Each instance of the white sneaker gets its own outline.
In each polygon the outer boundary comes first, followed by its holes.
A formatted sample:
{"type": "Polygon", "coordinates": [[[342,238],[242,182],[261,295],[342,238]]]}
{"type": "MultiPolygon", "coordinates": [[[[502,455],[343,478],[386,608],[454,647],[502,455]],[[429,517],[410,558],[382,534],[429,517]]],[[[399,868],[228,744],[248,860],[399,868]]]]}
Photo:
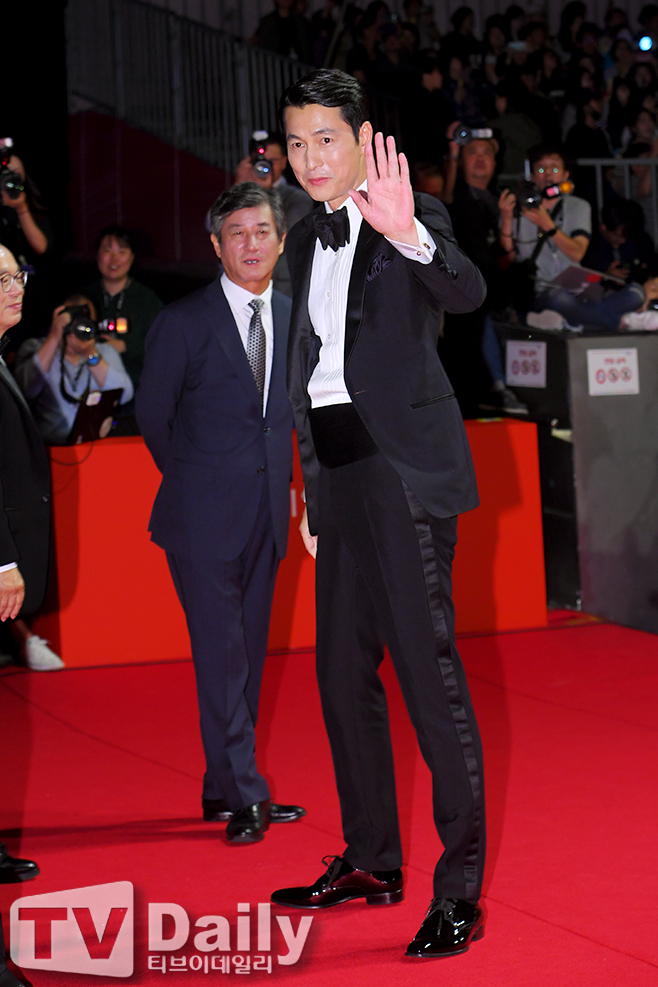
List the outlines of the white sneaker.
{"type": "Polygon", "coordinates": [[[28,668],[35,671],[43,671],[58,670],[64,667],[64,663],[58,655],[48,647],[48,642],[33,633],[25,642],[24,651],[24,657],[28,668]]]}
{"type": "Polygon", "coordinates": [[[564,318],[558,313],[549,309],[545,309],[538,313],[534,312],[528,312],[526,318],[527,324],[533,328],[549,330],[555,330],[564,328],[565,324],[564,318]]]}

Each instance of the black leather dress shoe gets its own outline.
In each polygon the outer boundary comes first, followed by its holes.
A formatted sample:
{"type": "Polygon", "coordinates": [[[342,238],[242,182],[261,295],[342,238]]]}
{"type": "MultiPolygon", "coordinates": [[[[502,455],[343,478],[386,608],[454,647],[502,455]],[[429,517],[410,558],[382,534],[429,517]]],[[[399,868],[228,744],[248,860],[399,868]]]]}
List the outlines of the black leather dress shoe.
{"type": "Polygon", "coordinates": [[[351,900],[365,897],[367,903],[373,905],[398,903],[404,899],[402,870],[368,872],[353,868],[340,856],[323,858],[323,863],[328,866],[327,870],[312,886],[288,888],[275,891],[271,897],[272,902],[290,907],[313,909],[327,908],[351,900]]]}
{"type": "MultiPolygon", "coordinates": [[[[204,821],[213,822],[227,822],[232,818],[233,814],[228,805],[227,801],[223,799],[202,799],[203,817],[204,821]]],[[[306,810],[300,806],[270,803],[270,822],[275,823],[283,823],[295,821],[306,815],[306,810]]]]}
{"type": "Polygon", "coordinates": [[[32,987],[31,982],[26,979],[22,974],[18,977],[13,972],[6,968],[0,975],[0,987],[32,987]]]}
{"type": "Polygon", "coordinates": [[[260,842],[264,837],[265,831],[270,827],[270,800],[265,801],[241,808],[234,813],[227,826],[225,833],[227,840],[233,844],[246,844],[260,842]]]}
{"type": "Polygon", "coordinates": [[[437,958],[464,953],[469,949],[471,943],[483,938],[485,929],[485,915],[481,906],[458,899],[434,899],[431,903],[420,929],[406,950],[406,956],[437,958]]]}
{"type": "Polygon", "coordinates": [[[39,867],[34,861],[11,857],[8,853],[4,844],[0,844],[0,884],[23,882],[35,878],[39,873],[39,867]]]}

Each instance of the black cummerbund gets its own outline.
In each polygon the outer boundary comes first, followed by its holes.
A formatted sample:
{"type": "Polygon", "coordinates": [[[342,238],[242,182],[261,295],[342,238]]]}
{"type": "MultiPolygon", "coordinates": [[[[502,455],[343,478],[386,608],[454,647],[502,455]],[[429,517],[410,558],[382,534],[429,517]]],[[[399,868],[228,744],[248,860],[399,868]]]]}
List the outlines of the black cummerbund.
{"type": "Polygon", "coordinates": [[[309,418],[317,458],[324,467],[331,469],[349,464],[376,454],[378,449],[351,402],[310,409],[309,418]]]}

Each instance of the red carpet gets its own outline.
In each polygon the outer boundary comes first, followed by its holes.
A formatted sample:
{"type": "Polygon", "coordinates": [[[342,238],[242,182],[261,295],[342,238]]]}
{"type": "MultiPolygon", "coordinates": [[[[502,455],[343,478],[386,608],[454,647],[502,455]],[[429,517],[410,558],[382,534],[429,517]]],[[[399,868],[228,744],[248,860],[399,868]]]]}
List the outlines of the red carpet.
{"type": "MultiPolygon", "coordinates": [[[[463,956],[441,961],[414,961],[401,955],[419,924],[431,894],[431,873],[440,848],[431,823],[428,777],[389,666],[385,671],[393,724],[408,894],[402,905],[380,908],[354,903],[316,914],[299,964],[273,967],[273,980],[322,987],[338,985],[416,985],[444,983],[454,987],[654,987],[658,982],[658,938],[655,921],[658,637],[560,614],[547,630],[465,638],[459,641],[484,739],[489,819],[489,858],[485,888],[489,917],[485,938],[463,956]]],[[[42,875],[30,884],[0,886],[0,906],[7,931],[9,906],[17,897],[118,881],[133,881],[136,892],[136,973],[125,984],[160,983],[163,974],[147,970],[146,903],[171,901],[185,907],[192,921],[208,913],[227,917],[235,930],[237,902],[263,903],[276,886],[314,880],[322,870],[321,856],[343,850],[330,757],[319,710],[312,654],[292,654],[268,659],[259,731],[260,761],[279,801],[302,801],[309,815],[298,824],[274,826],[261,845],[233,848],[221,841],[223,827],[199,821],[202,761],[191,662],[33,674],[13,669],[0,673],[3,797],[0,834],[12,851],[38,860],[42,875]]],[[[36,987],[122,983],[114,978],[24,970],[36,987]]],[[[185,971],[184,978],[168,972],[165,983],[202,984],[223,974],[185,971]]],[[[273,956],[287,952],[278,927],[272,937],[273,956]]],[[[295,932],[304,913],[273,912],[291,916],[295,932]]],[[[267,978],[267,972],[252,970],[251,978],[267,978]]]]}

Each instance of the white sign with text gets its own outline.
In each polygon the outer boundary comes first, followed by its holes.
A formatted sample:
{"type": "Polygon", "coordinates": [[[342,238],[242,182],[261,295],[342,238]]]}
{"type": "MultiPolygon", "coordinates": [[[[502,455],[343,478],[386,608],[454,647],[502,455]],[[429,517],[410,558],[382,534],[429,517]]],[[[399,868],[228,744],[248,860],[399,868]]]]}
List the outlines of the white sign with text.
{"type": "Polygon", "coordinates": [[[587,349],[588,390],[589,396],[616,395],[632,395],[640,393],[637,348],[617,348],[613,349],[587,349]]]}
{"type": "Polygon", "coordinates": [[[546,342],[507,340],[506,345],[506,384],[511,387],[523,387],[546,388],[546,356],[547,346],[546,342]]]}

